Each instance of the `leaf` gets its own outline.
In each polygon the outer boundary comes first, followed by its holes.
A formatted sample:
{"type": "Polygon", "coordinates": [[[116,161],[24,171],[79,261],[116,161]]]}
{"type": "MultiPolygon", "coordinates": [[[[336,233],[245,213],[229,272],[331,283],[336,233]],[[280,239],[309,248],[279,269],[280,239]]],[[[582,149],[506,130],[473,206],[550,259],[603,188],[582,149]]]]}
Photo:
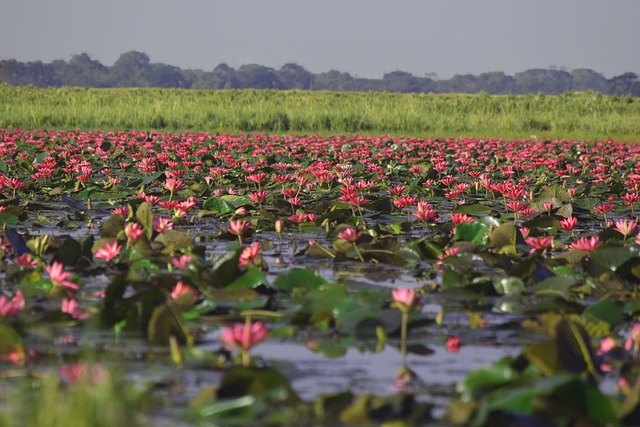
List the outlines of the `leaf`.
{"type": "Polygon", "coordinates": [[[524,288],[524,283],[520,278],[514,277],[509,277],[498,280],[494,282],[494,288],[498,294],[503,295],[510,295],[517,294],[521,293],[524,288]]]}
{"type": "Polygon", "coordinates": [[[460,205],[453,211],[456,212],[461,213],[469,215],[486,216],[491,215],[491,208],[484,204],[472,204],[468,205],[464,204],[465,205],[460,205]]]}
{"type": "Polygon", "coordinates": [[[533,293],[537,295],[552,295],[567,296],[568,292],[572,287],[576,286],[579,282],[578,278],[563,276],[552,276],[535,285],[531,286],[527,288],[527,293],[533,293]]]}
{"type": "Polygon", "coordinates": [[[228,290],[239,289],[250,289],[255,288],[261,285],[266,284],[266,279],[261,269],[253,267],[250,268],[232,282],[224,288],[228,290]]]}
{"type": "Polygon", "coordinates": [[[595,360],[595,354],[590,342],[590,338],[582,325],[567,319],[563,319],[557,326],[556,341],[560,359],[566,368],[572,372],[579,373],[587,371],[595,377],[598,373],[598,369],[595,360]]]}
{"type": "Polygon", "coordinates": [[[516,244],[517,231],[515,225],[510,222],[501,225],[489,233],[490,240],[492,245],[497,248],[501,248],[505,246],[511,246],[516,244]]]}
{"type": "Polygon", "coordinates": [[[456,237],[459,239],[470,242],[476,245],[486,245],[489,241],[489,227],[485,224],[481,222],[477,221],[473,223],[462,223],[456,225],[456,237]]]}
{"type": "Polygon", "coordinates": [[[317,288],[327,283],[326,279],[316,275],[313,271],[305,268],[294,268],[285,273],[279,273],[272,286],[281,291],[289,293],[295,288],[301,288],[309,290],[317,288]]]}
{"type": "Polygon", "coordinates": [[[523,355],[545,375],[552,375],[563,370],[564,367],[560,359],[557,344],[555,340],[546,340],[544,341],[527,344],[522,351],[523,355]]]}
{"type": "Polygon", "coordinates": [[[0,213],[0,225],[12,225],[19,224],[19,220],[18,216],[15,215],[10,213],[0,213]]]}
{"type": "Polygon", "coordinates": [[[624,315],[623,306],[617,301],[613,301],[609,298],[604,298],[590,305],[582,314],[585,319],[592,320],[601,320],[606,322],[612,326],[616,326],[620,324],[624,321],[624,315]]]}
{"type": "Polygon", "coordinates": [[[499,360],[492,365],[486,368],[482,368],[472,372],[467,375],[464,380],[457,385],[457,391],[462,394],[473,398],[480,397],[494,389],[511,383],[517,380],[519,376],[518,372],[512,367],[513,359],[506,357],[499,360]]]}
{"type": "Polygon", "coordinates": [[[164,247],[161,253],[169,254],[173,254],[177,252],[188,250],[194,247],[191,237],[177,230],[169,229],[168,230],[164,230],[155,237],[154,242],[161,243],[164,247]]]}
{"type": "Polygon", "coordinates": [[[225,287],[242,274],[238,267],[238,263],[242,248],[238,246],[236,249],[228,252],[217,258],[214,262],[211,282],[209,285],[220,288],[225,287]]]}
{"type": "Polygon", "coordinates": [[[153,215],[151,207],[147,202],[143,202],[136,211],[136,217],[142,226],[145,232],[147,239],[151,240],[153,233],[153,215]]]}
{"type": "Polygon", "coordinates": [[[203,208],[209,211],[220,213],[226,213],[235,211],[234,205],[227,201],[221,198],[215,197],[206,200],[203,204],[203,208]]]}
{"type": "Polygon", "coordinates": [[[54,260],[60,262],[66,266],[73,266],[77,263],[79,259],[82,254],[81,244],[75,240],[71,238],[65,239],[61,246],[57,249],[54,255],[54,260]]]}
{"type": "Polygon", "coordinates": [[[564,201],[562,200],[570,199],[571,197],[568,191],[562,186],[558,184],[549,185],[544,187],[538,196],[538,198],[554,198],[564,201]]]}
{"type": "Polygon", "coordinates": [[[614,272],[625,263],[633,258],[637,258],[639,253],[626,247],[618,246],[601,246],[591,253],[589,262],[588,271],[591,276],[596,277],[610,272],[614,272]]]}
{"type": "MultiPolygon", "coordinates": [[[[336,320],[338,330],[346,334],[353,335],[360,339],[376,337],[377,329],[380,326],[386,326],[382,318],[382,310],[369,301],[357,301],[351,298],[346,298],[336,304],[333,313],[336,320]]],[[[396,315],[397,321],[394,325],[397,329],[401,317],[398,310],[385,310],[390,313],[396,315]]]]}
{"type": "Polygon", "coordinates": [[[151,345],[164,346],[169,346],[171,336],[174,336],[181,345],[187,343],[188,331],[183,323],[181,316],[176,308],[170,302],[155,308],[149,321],[147,336],[148,340],[151,345]]]}
{"type": "Polygon", "coordinates": [[[287,404],[293,404],[301,401],[291,386],[287,378],[275,369],[270,367],[259,368],[251,367],[235,367],[226,373],[217,392],[219,399],[228,399],[239,398],[245,396],[268,396],[268,401],[279,402],[287,402],[287,404]]]}

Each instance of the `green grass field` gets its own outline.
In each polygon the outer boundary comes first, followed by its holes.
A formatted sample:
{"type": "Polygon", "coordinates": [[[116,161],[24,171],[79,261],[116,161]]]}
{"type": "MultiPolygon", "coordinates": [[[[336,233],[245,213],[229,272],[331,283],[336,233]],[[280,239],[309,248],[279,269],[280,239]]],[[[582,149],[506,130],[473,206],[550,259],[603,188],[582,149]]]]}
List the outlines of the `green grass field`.
{"type": "Polygon", "coordinates": [[[558,96],[542,95],[512,95],[412,94],[321,92],[259,90],[230,90],[218,91],[163,89],[102,89],[13,87],[0,84],[0,128],[19,127],[25,129],[56,129],[69,128],[115,130],[147,130],[227,132],[247,132],[317,134],[355,133],[418,136],[478,136],[512,138],[536,137],[541,138],[639,140],[640,136],[640,98],[605,96],[593,92],[566,93],[558,96]]]}

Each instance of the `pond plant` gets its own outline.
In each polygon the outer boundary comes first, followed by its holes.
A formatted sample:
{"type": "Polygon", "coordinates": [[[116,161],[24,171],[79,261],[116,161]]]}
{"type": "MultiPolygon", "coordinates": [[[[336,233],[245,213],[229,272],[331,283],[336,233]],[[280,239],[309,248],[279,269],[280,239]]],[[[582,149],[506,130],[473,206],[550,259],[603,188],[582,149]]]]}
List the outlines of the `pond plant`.
{"type": "Polygon", "coordinates": [[[640,240],[635,205],[640,198],[640,146],[634,142],[463,138],[406,138],[394,137],[136,132],[28,131],[11,128],[0,131],[0,377],[0,423],[4,425],[143,425],[175,419],[196,425],[302,425],[430,425],[640,425],[640,240]],[[305,394],[295,381],[308,373],[283,354],[266,356],[263,347],[296,345],[321,358],[343,358],[349,353],[398,355],[384,388],[326,390],[319,387],[305,394]],[[488,347],[510,349],[489,364],[465,370],[462,379],[442,385],[420,375],[421,366],[443,355],[455,361],[488,347]]]}

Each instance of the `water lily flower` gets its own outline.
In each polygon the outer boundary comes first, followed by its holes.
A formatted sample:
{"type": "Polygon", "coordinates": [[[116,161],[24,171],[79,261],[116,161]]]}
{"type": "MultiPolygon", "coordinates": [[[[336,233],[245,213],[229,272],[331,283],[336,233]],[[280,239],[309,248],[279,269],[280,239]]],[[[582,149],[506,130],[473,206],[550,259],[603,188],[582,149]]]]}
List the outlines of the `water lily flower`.
{"type": "Polygon", "coordinates": [[[105,246],[98,249],[96,251],[94,254],[94,258],[104,259],[105,261],[109,261],[113,259],[121,252],[122,246],[117,243],[119,242],[114,242],[112,243],[106,243],[105,246]]]}
{"type": "Polygon", "coordinates": [[[603,215],[604,221],[606,225],[607,222],[607,213],[611,212],[615,207],[615,204],[601,204],[600,205],[596,205],[593,209],[597,212],[602,213],[603,215]]]}
{"type": "Polygon", "coordinates": [[[143,227],[136,222],[129,222],[125,227],[125,233],[130,243],[134,243],[141,238],[144,233],[143,227]]]}
{"type": "Polygon", "coordinates": [[[537,250],[544,251],[548,248],[552,247],[554,239],[553,236],[547,236],[543,237],[539,236],[537,237],[528,237],[524,240],[528,245],[532,246],[530,253],[536,252],[537,250]]]}
{"type": "Polygon", "coordinates": [[[163,184],[163,187],[170,191],[170,201],[176,191],[179,191],[185,187],[185,184],[178,178],[170,177],[172,178],[167,178],[163,184]]]}
{"type": "Polygon", "coordinates": [[[392,290],[392,296],[395,303],[398,308],[403,312],[409,312],[413,307],[417,305],[419,301],[416,290],[411,288],[399,288],[392,290]]]}
{"type": "Polygon", "coordinates": [[[20,290],[18,290],[10,301],[5,295],[0,296],[0,318],[15,317],[24,309],[25,305],[25,301],[23,296],[20,290]]]}
{"type": "Polygon", "coordinates": [[[107,370],[101,366],[96,364],[79,363],[75,363],[67,366],[60,366],[59,371],[62,377],[69,383],[74,383],[80,380],[87,380],[92,384],[98,384],[103,382],[107,377],[109,375],[107,370]]]}
{"type": "Polygon", "coordinates": [[[261,206],[266,200],[268,196],[269,192],[263,190],[261,191],[256,191],[248,194],[252,201],[256,203],[261,206]]]}
{"type": "Polygon", "coordinates": [[[577,223],[577,218],[575,217],[568,217],[560,221],[561,228],[566,231],[573,231],[574,228],[577,223]]]}
{"type": "Polygon", "coordinates": [[[69,298],[71,299],[64,298],[61,303],[61,311],[70,315],[74,318],[79,320],[83,320],[90,317],[90,314],[86,313],[81,309],[79,304],[75,298],[69,298]]]}
{"type": "Polygon", "coordinates": [[[625,241],[628,236],[632,234],[638,230],[638,224],[635,220],[622,219],[615,221],[615,230],[622,234],[625,241]]]}
{"type": "Polygon", "coordinates": [[[123,206],[123,207],[114,208],[113,213],[121,216],[125,218],[128,217],[129,213],[130,212],[128,207],[127,206],[123,206]]]}
{"type": "Polygon", "coordinates": [[[232,234],[237,235],[239,236],[243,234],[250,228],[250,224],[248,221],[240,220],[230,220],[230,227],[227,228],[227,231],[232,234]]]}
{"type": "Polygon", "coordinates": [[[258,321],[254,323],[249,323],[249,325],[241,323],[237,323],[232,327],[224,327],[222,330],[221,340],[226,344],[235,349],[248,351],[253,347],[264,340],[269,335],[269,328],[265,326],[262,322],[258,321]]]}
{"type": "Polygon", "coordinates": [[[79,288],[78,284],[67,280],[72,274],[64,271],[64,265],[59,262],[55,261],[50,265],[45,267],[45,270],[49,276],[51,281],[54,286],[62,287],[70,291],[77,291],[79,288]]]}
{"type": "Polygon", "coordinates": [[[242,243],[242,236],[246,231],[250,229],[250,222],[243,220],[229,220],[230,225],[227,229],[227,231],[232,234],[237,236],[241,245],[242,243]]]}
{"type": "Polygon", "coordinates": [[[267,338],[269,334],[269,328],[259,321],[252,323],[250,321],[245,323],[237,323],[232,327],[224,327],[220,338],[224,343],[233,348],[242,352],[243,358],[243,363],[246,367],[249,362],[249,357],[248,353],[250,349],[267,338]]]}
{"type": "Polygon", "coordinates": [[[452,212],[450,215],[451,219],[454,224],[467,223],[473,223],[474,219],[470,216],[464,213],[452,212]]]}
{"type": "Polygon", "coordinates": [[[446,339],[445,346],[446,350],[451,353],[458,353],[460,350],[461,339],[457,336],[453,336],[446,339]]]}
{"type": "Polygon", "coordinates": [[[577,249],[586,251],[591,252],[595,250],[600,244],[598,236],[593,236],[589,238],[586,237],[580,238],[575,242],[569,245],[569,249],[577,249]]]}
{"type": "Polygon", "coordinates": [[[157,233],[160,233],[165,230],[169,230],[173,229],[173,223],[170,219],[166,217],[158,216],[159,217],[155,217],[152,221],[152,225],[154,229],[157,233]]]}
{"type": "Polygon", "coordinates": [[[423,201],[419,201],[417,204],[417,211],[412,214],[414,216],[419,220],[423,222],[436,222],[438,218],[438,214],[437,210],[431,208],[431,205],[427,202],[423,201]]]}
{"type": "Polygon", "coordinates": [[[197,293],[187,285],[181,280],[179,280],[174,286],[171,293],[171,298],[173,299],[177,299],[181,296],[190,293],[193,295],[194,302],[197,298],[197,293]]]}
{"type": "Polygon", "coordinates": [[[238,266],[243,267],[247,266],[251,263],[253,265],[255,260],[258,256],[260,251],[260,246],[259,242],[255,242],[249,247],[243,249],[239,258],[238,266]]]}
{"type": "Polygon", "coordinates": [[[38,260],[36,259],[31,258],[31,256],[27,253],[23,253],[23,254],[17,257],[13,260],[14,263],[23,267],[31,268],[35,268],[38,264],[38,260]]]}
{"type": "Polygon", "coordinates": [[[184,270],[192,260],[192,256],[186,254],[182,254],[180,257],[173,258],[171,261],[172,263],[176,268],[184,270]]]}
{"type": "Polygon", "coordinates": [[[363,233],[363,231],[357,231],[353,228],[352,227],[348,227],[342,231],[337,234],[338,238],[343,239],[349,242],[354,243],[356,242],[363,233]]]}

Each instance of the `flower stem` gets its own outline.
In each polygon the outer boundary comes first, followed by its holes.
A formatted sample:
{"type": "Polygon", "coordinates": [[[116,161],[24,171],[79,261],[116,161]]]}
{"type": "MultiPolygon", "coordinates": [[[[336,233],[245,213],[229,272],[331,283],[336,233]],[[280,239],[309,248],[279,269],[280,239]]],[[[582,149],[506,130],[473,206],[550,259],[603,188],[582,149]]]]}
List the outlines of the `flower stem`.
{"type": "Polygon", "coordinates": [[[403,310],[402,314],[401,333],[401,345],[402,365],[406,367],[406,355],[407,351],[406,350],[407,330],[408,316],[408,312],[403,310]]]}
{"type": "Polygon", "coordinates": [[[361,262],[365,262],[365,261],[355,242],[352,242],[352,244],[361,262]]]}

